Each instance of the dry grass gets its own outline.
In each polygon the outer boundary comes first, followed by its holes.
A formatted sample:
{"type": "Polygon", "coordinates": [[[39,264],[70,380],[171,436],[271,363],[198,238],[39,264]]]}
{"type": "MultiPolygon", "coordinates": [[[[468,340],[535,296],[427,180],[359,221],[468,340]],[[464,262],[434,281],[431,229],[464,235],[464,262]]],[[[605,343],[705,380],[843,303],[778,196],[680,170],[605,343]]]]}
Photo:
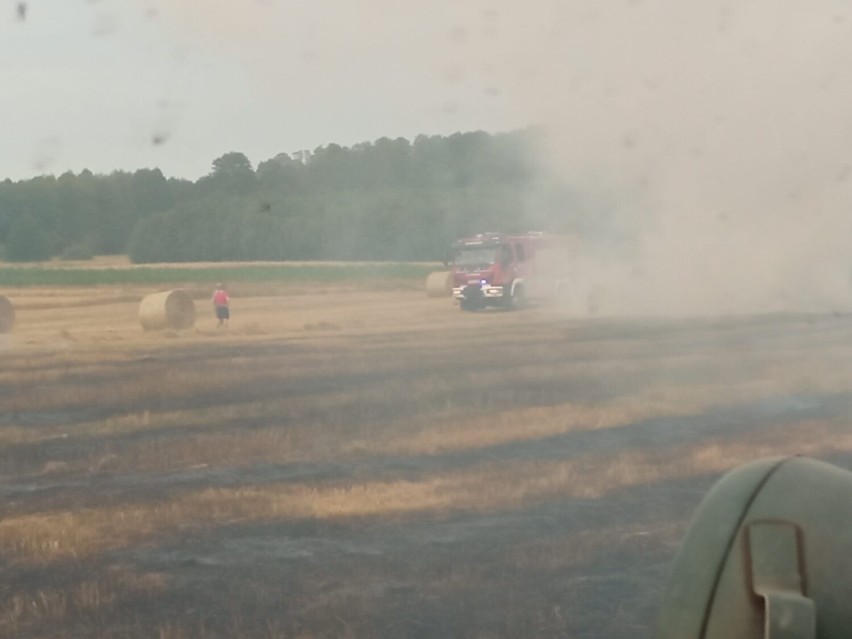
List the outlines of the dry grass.
{"type": "Polygon", "coordinates": [[[587,455],[571,461],[495,462],[417,481],[369,481],[327,485],[279,484],[232,489],[210,488],[145,505],[84,509],[53,514],[10,517],[0,523],[0,550],[12,561],[48,561],[72,557],[78,559],[94,553],[140,543],[190,527],[205,527],[277,520],[330,519],[361,517],[384,517],[417,514],[445,515],[455,511],[471,512],[509,510],[530,502],[552,499],[598,499],[615,490],[708,473],[720,473],[757,457],[788,454],[819,455],[829,451],[852,451],[852,434],[828,437],[837,427],[820,423],[796,423],[788,426],[780,439],[777,431],[770,437],[658,449],[652,452],[620,451],[605,455],[587,455]]]}
{"type": "MultiPolygon", "coordinates": [[[[93,447],[90,455],[78,455],[53,468],[65,471],[89,471],[102,468],[107,455],[112,468],[140,472],[225,464],[232,466],[311,459],[324,461],[355,455],[433,455],[555,436],[566,433],[615,428],[647,420],[700,414],[720,404],[729,407],[797,392],[831,393],[852,387],[852,379],[841,373],[831,378],[815,375],[808,361],[762,377],[742,381],[735,377],[726,382],[682,384],[649,384],[642,392],[625,395],[602,403],[574,402],[509,409],[491,401],[487,391],[505,375],[497,370],[463,378],[463,384],[478,401],[474,411],[469,410],[470,399],[456,400],[450,391],[460,378],[435,375],[412,384],[408,379],[393,379],[394,364],[367,360],[327,362],[299,354],[284,354],[281,367],[258,368],[252,358],[229,359],[227,368],[178,367],[153,359],[139,375],[112,377],[108,374],[130,358],[116,356],[109,364],[92,361],[63,356],[55,367],[34,366],[32,372],[6,372],[3,376],[18,389],[0,400],[0,410],[12,415],[36,406],[43,411],[67,411],[96,405],[109,409],[106,417],[70,425],[60,424],[36,429],[12,423],[0,427],[0,444],[17,444],[64,440],[83,444],[101,438],[182,431],[186,434],[163,445],[157,438],[142,439],[133,447],[111,450],[93,447]],[[221,397],[235,387],[288,388],[310,374],[320,378],[344,375],[354,378],[379,372],[388,374],[376,383],[349,390],[328,390],[319,397],[313,395],[253,400],[237,397],[227,403],[178,409],[149,409],[151,396],[160,404],[188,397],[221,397]],[[428,411],[389,419],[381,415],[388,398],[404,396],[411,406],[428,406],[428,411]],[[75,376],[104,375],[101,384],[57,383],[73,372],[75,376]],[[210,424],[255,424],[251,429],[210,430],[210,424]],[[137,407],[122,413],[120,407],[137,407]]],[[[554,378],[570,379],[576,374],[571,364],[514,370],[515,378],[531,385],[554,378]]]]}
{"type": "MultiPolygon", "coordinates": [[[[774,412],[753,418],[758,427],[676,437],[678,425],[723,410],[750,416],[760,407],[852,393],[851,329],[837,320],[815,328],[808,325],[697,327],[686,333],[632,332],[538,314],[459,314],[444,300],[425,300],[421,294],[341,293],[236,296],[233,329],[226,334],[200,320],[200,329],[170,337],[144,335],[137,326],[135,292],[104,289],[93,306],[70,305],[67,293],[24,290],[23,324],[1,342],[4,356],[0,369],[0,474],[9,493],[0,523],[0,557],[10,575],[0,614],[0,636],[75,636],[63,628],[91,622],[100,636],[122,636],[116,624],[126,601],[169,601],[173,593],[192,594],[211,608],[185,618],[177,606],[144,613],[123,629],[132,637],[375,637],[411,635],[417,622],[398,617],[392,605],[422,607],[429,622],[457,601],[458,624],[445,631],[446,637],[570,636],[576,629],[567,599],[528,583],[517,601],[489,602],[504,570],[557,576],[579,606],[590,560],[604,562],[613,549],[625,556],[671,555],[686,521],[664,509],[656,523],[620,521],[591,525],[578,520],[566,534],[540,538],[534,529],[495,548],[461,546],[478,554],[455,556],[440,543],[425,546],[435,557],[341,554],[333,565],[304,563],[270,557],[285,579],[294,570],[298,576],[252,619],[238,612],[275,584],[256,576],[266,565],[240,565],[243,536],[268,525],[319,537],[326,528],[356,533],[362,526],[385,536],[409,524],[425,528],[463,517],[503,523],[534,508],[589,502],[603,512],[644,494],[653,510],[655,489],[726,471],[758,456],[798,453],[815,456],[852,452],[852,436],[843,419],[830,412],[772,423],[774,412]],[[234,586],[204,581],[204,570],[167,562],[161,572],[126,558],[216,535],[234,535],[234,586]],[[670,429],[630,448],[622,435],[662,422],[670,429]],[[415,581],[415,593],[397,598],[390,583],[415,581]],[[571,450],[572,440],[611,442],[608,446],[571,450]],[[63,586],[31,575],[69,572],[63,586]],[[545,454],[550,440],[565,442],[563,456],[545,454]],[[404,571],[432,569],[422,580],[404,571]]],[[[636,636],[636,618],[600,612],[609,622],[636,636]]]]}
{"type": "Polygon", "coordinates": [[[167,588],[166,579],[161,573],[137,573],[130,567],[122,565],[111,565],[97,578],[74,582],[62,587],[47,587],[13,594],[0,604],[0,632],[7,636],[26,636],[29,626],[53,622],[59,625],[69,619],[96,617],[123,600],[134,598],[145,598],[160,594],[167,588]]]}

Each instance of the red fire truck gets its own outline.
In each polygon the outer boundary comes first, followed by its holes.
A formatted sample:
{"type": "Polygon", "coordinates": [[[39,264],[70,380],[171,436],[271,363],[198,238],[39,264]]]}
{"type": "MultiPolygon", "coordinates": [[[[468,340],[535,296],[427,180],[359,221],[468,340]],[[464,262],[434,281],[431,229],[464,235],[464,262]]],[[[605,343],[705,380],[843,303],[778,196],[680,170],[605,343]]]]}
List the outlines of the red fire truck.
{"type": "Polygon", "coordinates": [[[456,241],[452,247],[452,269],[453,297],[464,311],[478,310],[490,306],[516,309],[524,307],[529,301],[546,299],[565,294],[571,255],[576,244],[576,239],[570,236],[547,235],[536,231],[524,234],[510,235],[495,233],[485,233],[456,241]]]}

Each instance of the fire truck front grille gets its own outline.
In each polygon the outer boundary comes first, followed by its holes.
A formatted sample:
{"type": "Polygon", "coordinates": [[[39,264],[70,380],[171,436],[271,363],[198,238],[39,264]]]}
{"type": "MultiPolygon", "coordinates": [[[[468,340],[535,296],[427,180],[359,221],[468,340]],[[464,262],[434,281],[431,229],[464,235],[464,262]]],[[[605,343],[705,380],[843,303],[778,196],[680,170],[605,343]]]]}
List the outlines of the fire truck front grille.
{"type": "Polygon", "coordinates": [[[463,294],[466,299],[477,299],[482,298],[483,294],[480,286],[476,285],[469,285],[464,287],[463,294]]]}

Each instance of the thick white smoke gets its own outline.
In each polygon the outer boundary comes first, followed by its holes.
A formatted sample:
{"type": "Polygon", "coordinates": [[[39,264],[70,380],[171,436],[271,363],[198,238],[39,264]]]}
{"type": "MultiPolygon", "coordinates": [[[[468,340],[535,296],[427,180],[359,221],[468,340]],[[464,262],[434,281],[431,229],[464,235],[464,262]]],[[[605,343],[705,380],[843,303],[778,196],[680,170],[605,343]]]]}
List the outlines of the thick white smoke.
{"type": "Polygon", "coordinates": [[[581,191],[586,185],[613,204],[622,231],[633,240],[622,254],[590,252],[590,259],[581,260],[578,282],[590,292],[596,313],[707,313],[788,310],[839,311],[852,307],[850,238],[852,234],[852,179],[852,75],[843,72],[852,62],[852,32],[844,3],[821,1],[723,3],[715,2],[680,3],[675,0],[648,0],[634,3],[596,3],[592,15],[566,8],[561,13],[564,41],[556,42],[545,74],[527,85],[532,107],[550,132],[548,156],[563,176],[581,191]]]}

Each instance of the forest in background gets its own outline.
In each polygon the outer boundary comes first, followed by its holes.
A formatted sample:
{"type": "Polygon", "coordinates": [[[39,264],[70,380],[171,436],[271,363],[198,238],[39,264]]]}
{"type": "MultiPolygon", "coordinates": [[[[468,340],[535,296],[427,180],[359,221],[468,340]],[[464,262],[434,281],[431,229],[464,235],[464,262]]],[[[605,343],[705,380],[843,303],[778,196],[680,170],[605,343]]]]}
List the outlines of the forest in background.
{"type": "Polygon", "coordinates": [[[126,253],[137,263],[166,262],[268,260],[440,260],[454,238],[484,231],[518,232],[528,230],[575,231],[580,220],[569,191],[546,173],[535,152],[535,130],[492,134],[481,132],[458,133],[448,136],[418,136],[413,140],[384,138],[347,147],[331,144],[309,151],[278,155],[254,166],[242,152],[229,152],[214,160],[210,172],[196,181],[165,177],[158,168],[98,175],[88,171],[0,183],[0,243],[4,260],[20,262],[52,259],[85,259],[94,255],[126,253]]]}

